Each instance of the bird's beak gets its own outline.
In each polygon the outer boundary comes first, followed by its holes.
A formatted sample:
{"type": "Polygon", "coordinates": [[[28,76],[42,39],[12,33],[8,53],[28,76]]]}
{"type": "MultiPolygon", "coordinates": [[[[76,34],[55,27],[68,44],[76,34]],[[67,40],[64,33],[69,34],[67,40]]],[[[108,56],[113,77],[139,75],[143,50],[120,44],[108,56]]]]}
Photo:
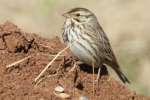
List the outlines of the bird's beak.
{"type": "Polygon", "coordinates": [[[63,13],[65,14],[63,14],[61,15],[67,18],[71,16],[67,13],[63,13]]]}

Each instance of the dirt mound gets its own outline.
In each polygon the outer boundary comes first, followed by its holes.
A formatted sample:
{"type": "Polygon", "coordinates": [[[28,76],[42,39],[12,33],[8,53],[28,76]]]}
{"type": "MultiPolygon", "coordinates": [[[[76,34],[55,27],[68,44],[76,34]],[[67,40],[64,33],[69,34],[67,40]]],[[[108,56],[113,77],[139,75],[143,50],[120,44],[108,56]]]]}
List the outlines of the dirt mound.
{"type": "MultiPolygon", "coordinates": [[[[37,36],[36,34],[26,33],[22,31],[15,25],[9,22],[0,25],[0,83],[0,100],[62,100],[54,94],[54,89],[58,84],[64,87],[66,93],[67,93],[72,97],[68,100],[79,100],[79,96],[87,96],[90,100],[93,95],[93,85],[92,80],[93,80],[92,76],[91,69],[87,69],[87,65],[83,65],[70,72],[69,71],[73,65],[74,60],[70,53],[69,54],[67,50],[64,54],[62,54],[66,56],[60,56],[45,73],[40,82],[41,83],[35,84],[33,81],[58,52],[62,50],[64,47],[59,41],[58,37],[54,38],[50,40],[37,36]],[[10,68],[5,68],[10,64],[24,58],[28,57],[30,58],[10,68]]],[[[138,95],[134,92],[129,91],[126,86],[121,85],[120,83],[109,77],[109,75],[103,75],[99,81],[95,83],[95,100],[146,100],[150,99],[146,97],[138,95]]],[[[95,76],[96,78],[96,73],[95,76]]]]}

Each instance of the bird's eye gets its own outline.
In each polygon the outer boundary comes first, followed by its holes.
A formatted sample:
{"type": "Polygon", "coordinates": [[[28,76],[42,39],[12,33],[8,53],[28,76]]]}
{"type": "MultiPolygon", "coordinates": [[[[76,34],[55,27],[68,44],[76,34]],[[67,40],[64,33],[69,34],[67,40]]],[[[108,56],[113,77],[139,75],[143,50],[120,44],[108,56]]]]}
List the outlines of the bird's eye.
{"type": "Polygon", "coordinates": [[[80,15],[80,13],[77,13],[76,16],[79,17],[80,15]]]}

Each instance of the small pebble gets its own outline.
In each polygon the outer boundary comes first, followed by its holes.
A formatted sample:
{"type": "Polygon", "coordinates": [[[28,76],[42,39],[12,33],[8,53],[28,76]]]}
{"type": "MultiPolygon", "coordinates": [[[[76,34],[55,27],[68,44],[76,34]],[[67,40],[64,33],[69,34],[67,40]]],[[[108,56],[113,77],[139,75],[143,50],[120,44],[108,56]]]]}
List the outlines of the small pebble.
{"type": "Polygon", "coordinates": [[[71,97],[69,94],[65,93],[55,93],[56,96],[62,99],[67,99],[71,97]]]}
{"type": "Polygon", "coordinates": [[[63,87],[59,85],[60,86],[55,87],[55,92],[59,92],[60,93],[64,92],[64,88],[63,87]]]}
{"type": "Polygon", "coordinates": [[[88,97],[84,96],[82,96],[78,99],[81,100],[89,100],[88,97]]]}

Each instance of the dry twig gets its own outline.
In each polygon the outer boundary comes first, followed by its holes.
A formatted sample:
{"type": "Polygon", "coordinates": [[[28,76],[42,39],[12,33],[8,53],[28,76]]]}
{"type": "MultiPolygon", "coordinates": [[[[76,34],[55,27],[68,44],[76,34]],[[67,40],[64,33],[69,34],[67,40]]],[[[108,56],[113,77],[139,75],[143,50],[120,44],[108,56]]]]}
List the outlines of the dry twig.
{"type": "Polygon", "coordinates": [[[38,82],[36,81],[39,80],[39,79],[49,67],[57,58],[57,57],[69,48],[70,46],[68,44],[68,46],[59,52],[58,53],[52,60],[52,61],[47,64],[47,65],[42,71],[35,79],[34,82],[38,82]]]}
{"type": "Polygon", "coordinates": [[[31,55],[29,56],[28,56],[20,60],[13,63],[6,66],[6,68],[10,68],[26,60],[32,57],[31,55]]]}

